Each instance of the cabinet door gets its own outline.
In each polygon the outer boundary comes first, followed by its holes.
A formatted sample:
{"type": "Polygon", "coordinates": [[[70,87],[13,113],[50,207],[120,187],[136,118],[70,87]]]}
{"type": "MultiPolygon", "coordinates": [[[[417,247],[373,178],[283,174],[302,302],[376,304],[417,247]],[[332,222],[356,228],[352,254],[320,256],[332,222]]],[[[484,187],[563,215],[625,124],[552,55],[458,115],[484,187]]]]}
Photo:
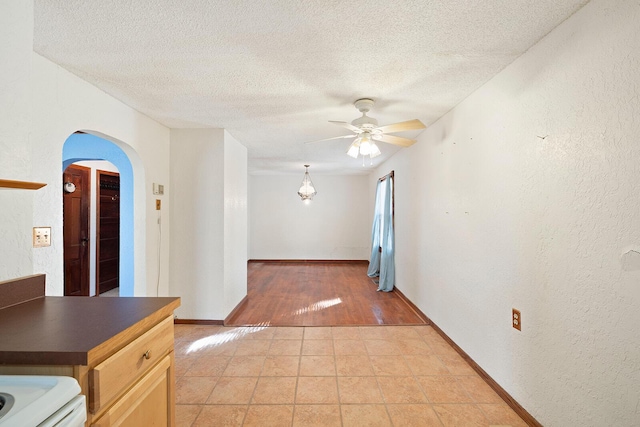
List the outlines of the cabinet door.
{"type": "Polygon", "coordinates": [[[173,410],[173,396],[172,353],[163,359],[143,377],[92,425],[97,427],[118,426],[125,427],[156,426],[161,427],[174,425],[173,410]]]}

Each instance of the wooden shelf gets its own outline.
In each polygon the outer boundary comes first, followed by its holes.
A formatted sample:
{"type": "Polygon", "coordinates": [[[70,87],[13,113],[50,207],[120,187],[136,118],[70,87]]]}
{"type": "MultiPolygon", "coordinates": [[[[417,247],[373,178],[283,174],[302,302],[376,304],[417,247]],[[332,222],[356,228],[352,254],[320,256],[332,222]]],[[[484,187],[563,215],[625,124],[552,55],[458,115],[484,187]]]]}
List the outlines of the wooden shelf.
{"type": "Polygon", "coordinates": [[[41,188],[45,186],[45,183],[40,183],[24,181],[19,181],[0,179],[0,188],[23,189],[32,190],[36,190],[41,188]]]}

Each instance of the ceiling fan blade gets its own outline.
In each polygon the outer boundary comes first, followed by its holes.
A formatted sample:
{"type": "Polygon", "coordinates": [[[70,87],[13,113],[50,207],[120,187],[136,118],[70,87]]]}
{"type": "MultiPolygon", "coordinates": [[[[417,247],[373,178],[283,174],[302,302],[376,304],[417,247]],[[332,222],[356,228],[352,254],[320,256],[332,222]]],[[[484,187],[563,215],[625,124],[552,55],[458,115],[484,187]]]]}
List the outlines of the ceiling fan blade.
{"type": "Polygon", "coordinates": [[[359,134],[360,133],[363,131],[359,128],[350,124],[350,123],[339,121],[329,121],[329,122],[340,126],[350,130],[359,134]]]}
{"type": "Polygon", "coordinates": [[[383,126],[376,128],[383,133],[391,133],[412,130],[423,129],[427,127],[418,119],[407,121],[383,126]]]}
{"type": "Polygon", "coordinates": [[[358,135],[343,135],[345,136],[341,136],[329,138],[318,140],[306,142],[303,144],[309,144],[314,143],[327,141],[332,140],[340,139],[353,138],[357,136],[358,135]]]}
{"type": "Polygon", "coordinates": [[[416,143],[416,140],[401,137],[390,135],[385,135],[373,134],[372,139],[399,146],[404,147],[408,147],[416,143]]]}

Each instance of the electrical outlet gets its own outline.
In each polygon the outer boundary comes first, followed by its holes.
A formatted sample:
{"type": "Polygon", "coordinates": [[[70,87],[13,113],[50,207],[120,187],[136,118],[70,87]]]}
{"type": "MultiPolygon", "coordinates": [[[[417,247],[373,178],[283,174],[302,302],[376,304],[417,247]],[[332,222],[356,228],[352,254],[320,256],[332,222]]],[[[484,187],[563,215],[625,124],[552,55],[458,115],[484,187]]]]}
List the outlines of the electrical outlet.
{"type": "Polygon", "coordinates": [[[51,227],[33,227],[33,248],[46,247],[51,246],[51,227]]]}
{"type": "Polygon", "coordinates": [[[156,199],[156,210],[161,210],[161,201],[160,199],[156,199]]]}
{"type": "Polygon", "coordinates": [[[517,330],[521,331],[521,326],[522,322],[521,315],[520,311],[514,308],[512,310],[512,322],[513,328],[517,329],[517,330]]]}

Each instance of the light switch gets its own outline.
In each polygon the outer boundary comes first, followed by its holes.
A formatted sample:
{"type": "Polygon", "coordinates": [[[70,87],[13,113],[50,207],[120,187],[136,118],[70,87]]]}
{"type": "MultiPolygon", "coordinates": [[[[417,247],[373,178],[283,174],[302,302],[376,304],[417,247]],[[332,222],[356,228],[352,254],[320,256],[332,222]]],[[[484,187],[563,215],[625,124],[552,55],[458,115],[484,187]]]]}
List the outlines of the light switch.
{"type": "Polygon", "coordinates": [[[33,247],[35,248],[51,246],[51,227],[33,227],[33,247]]]}

